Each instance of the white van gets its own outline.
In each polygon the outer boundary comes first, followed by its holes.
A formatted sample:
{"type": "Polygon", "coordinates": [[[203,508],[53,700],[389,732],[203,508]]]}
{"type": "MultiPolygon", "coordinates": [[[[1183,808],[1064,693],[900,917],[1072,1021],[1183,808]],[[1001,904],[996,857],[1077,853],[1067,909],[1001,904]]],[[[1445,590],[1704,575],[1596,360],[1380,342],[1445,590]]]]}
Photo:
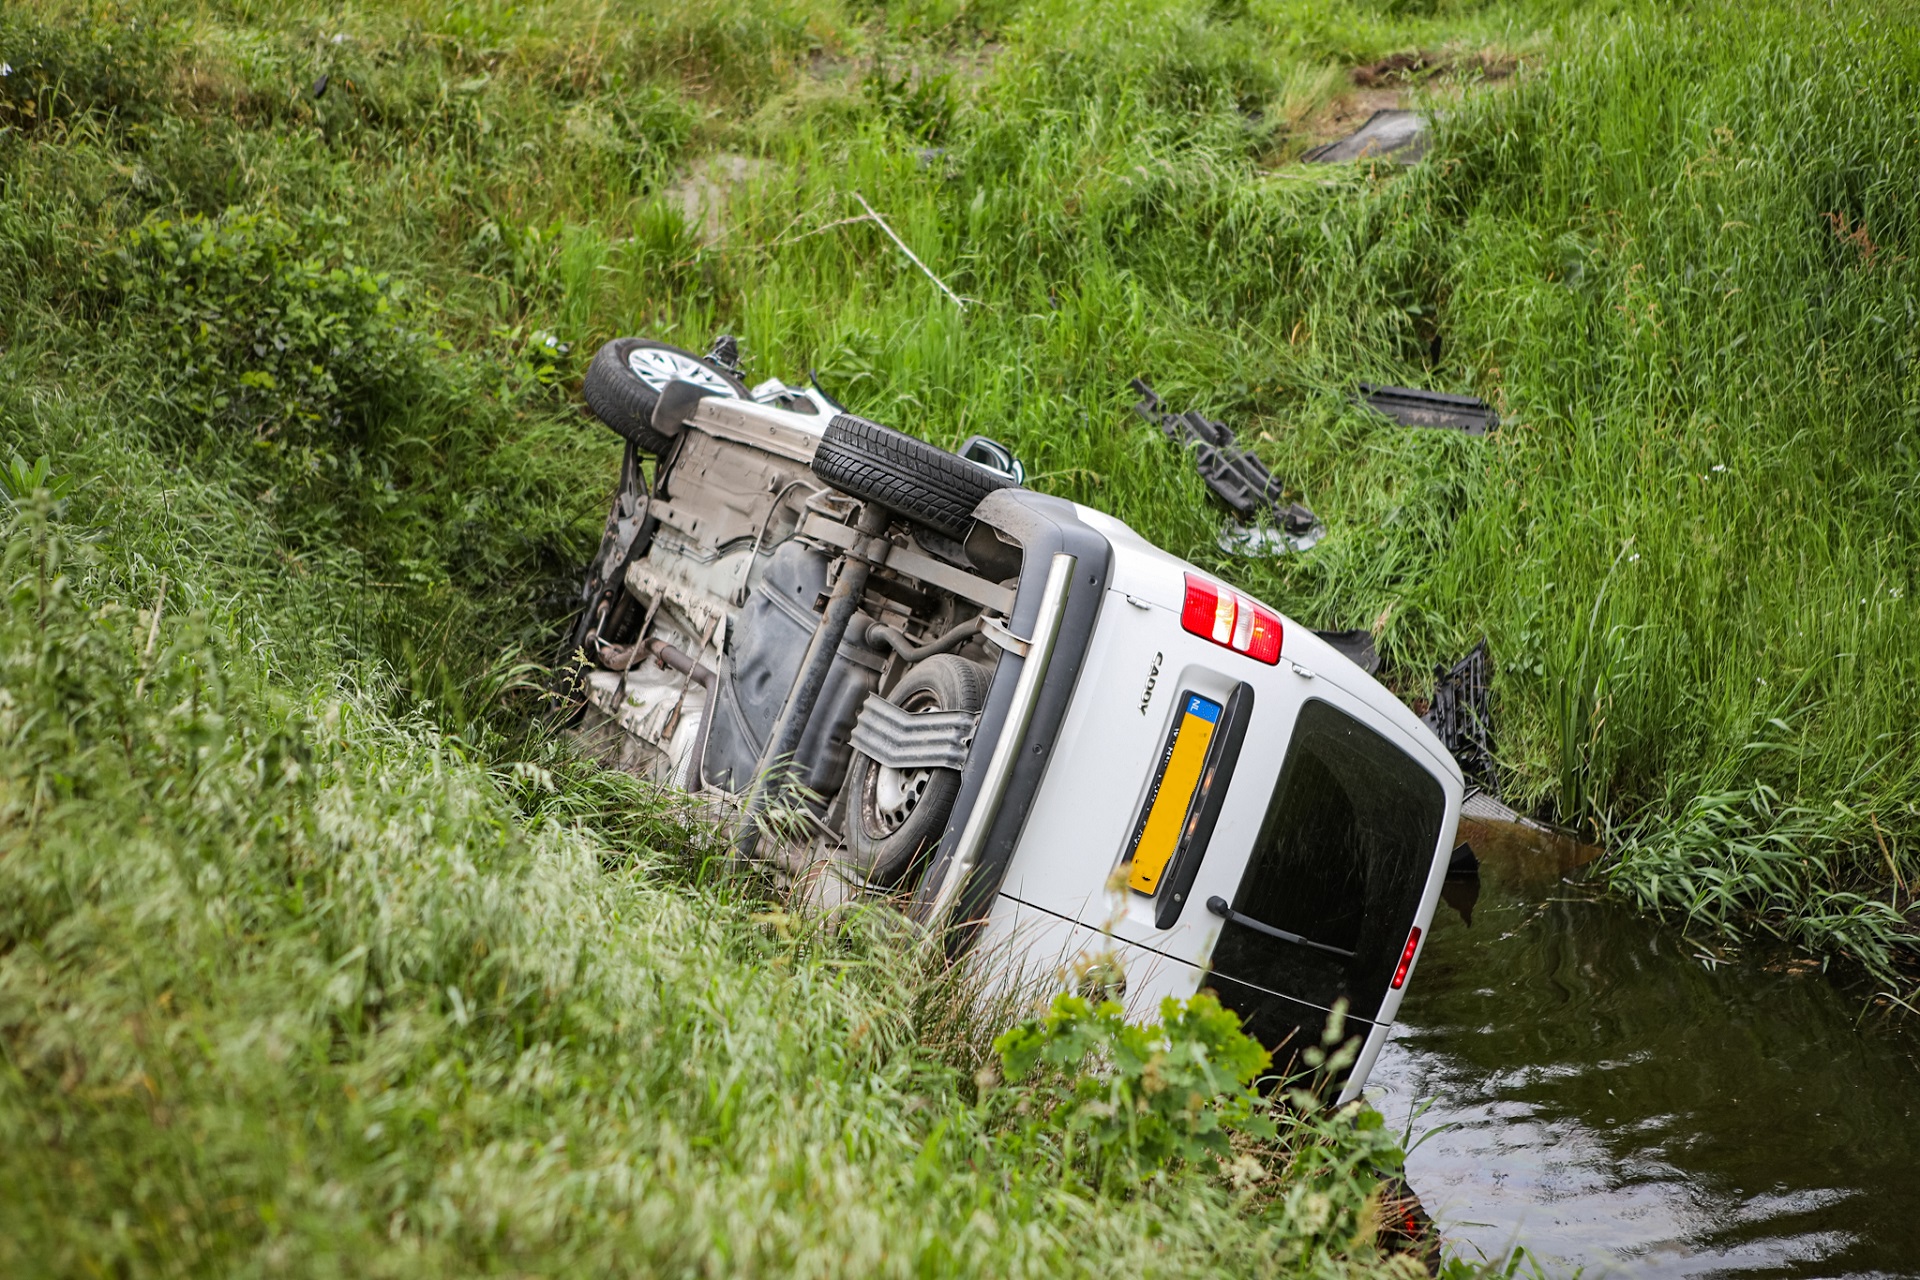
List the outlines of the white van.
{"type": "Polygon", "coordinates": [[[750,391],[719,361],[638,339],[615,340],[597,354],[585,385],[590,407],[630,442],[621,487],[568,650],[584,656],[586,723],[624,767],[744,804],[740,853],[758,854],[762,814],[797,811],[843,881],[885,896],[1008,974],[1058,974],[1117,963],[1130,1015],[1152,1017],[1161,999],[1211,988],[1284,1067],[1318,1037],[1336,1000],[1346,1000],[1351,1034],[1365,1037],[1341,1096],[1361,1089],[1391,1026],[1446,875],[1464,791],[1461,770],[1417,717],[1361,669],[1303,627],[1151,544],[1110,515],[1022,488],[1010,455],[984,440],[955,455],[842,411],[818,391],[769,382],[750,391]]]}

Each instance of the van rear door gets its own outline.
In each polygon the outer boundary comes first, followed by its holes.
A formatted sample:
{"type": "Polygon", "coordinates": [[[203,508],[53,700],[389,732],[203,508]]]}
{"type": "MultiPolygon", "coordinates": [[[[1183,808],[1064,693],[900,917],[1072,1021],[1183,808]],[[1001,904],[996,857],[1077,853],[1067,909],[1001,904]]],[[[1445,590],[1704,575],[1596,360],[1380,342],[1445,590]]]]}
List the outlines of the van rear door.
{"type": "Polygon", "coordinates": [[[1349,1016],[1371,1022],[1380,1016],[1404,959],[1411,958],[1423,895],[1436,862],[1447,809],[1447,794],[1438,778],[1407,752],[1333,703],[1314,696],[1301,704],[1287,750],[1252,851],[1230,899],[1216,893],[1206,905],[1221,920],[1207,981],[1284,1068],[1294,1053],[1317,1042],[1332,1004],[1345,997],[1349,1016]]]}

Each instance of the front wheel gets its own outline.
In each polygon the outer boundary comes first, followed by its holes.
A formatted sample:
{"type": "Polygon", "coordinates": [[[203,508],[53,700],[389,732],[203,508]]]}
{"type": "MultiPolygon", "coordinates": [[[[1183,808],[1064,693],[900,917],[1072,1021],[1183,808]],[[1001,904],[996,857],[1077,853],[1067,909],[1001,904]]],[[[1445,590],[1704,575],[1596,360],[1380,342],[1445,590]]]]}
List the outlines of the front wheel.
{"type": "Polygon", "coordinates": [[[659,456],[670,450],[672,438],[654,429],[651,420],[661,392],[671,381],[687,382],[715,395],[745,399],[749,394],[744,384],[709,361],[672,345],[636,338],[617,338],[603,345],[595,355],[583,379],[582,393],[590,409],[604,424],[645,452],[659,456]]]}

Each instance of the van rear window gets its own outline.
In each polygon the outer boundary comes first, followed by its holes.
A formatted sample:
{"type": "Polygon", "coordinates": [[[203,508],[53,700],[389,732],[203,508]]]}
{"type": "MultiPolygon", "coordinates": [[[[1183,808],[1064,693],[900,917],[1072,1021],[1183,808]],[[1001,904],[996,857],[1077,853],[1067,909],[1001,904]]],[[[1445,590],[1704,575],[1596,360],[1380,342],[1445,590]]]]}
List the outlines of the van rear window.
{"type": "Polygon", "coordinates": [[[1445,794],[1436,777],[1388,740],[1330,704],[1316,699],[1304,703],[1254,850],[1231,905],[1236,913],[1354,955],[1348,959],[1280,940],[1232,921],[1224,923],[1212,960],[1218,973],[1323,1007],[1344,994],[1355,1017],[1373,1018],[1384,998],[1416,914],[1444,820],[1445,794]]]}

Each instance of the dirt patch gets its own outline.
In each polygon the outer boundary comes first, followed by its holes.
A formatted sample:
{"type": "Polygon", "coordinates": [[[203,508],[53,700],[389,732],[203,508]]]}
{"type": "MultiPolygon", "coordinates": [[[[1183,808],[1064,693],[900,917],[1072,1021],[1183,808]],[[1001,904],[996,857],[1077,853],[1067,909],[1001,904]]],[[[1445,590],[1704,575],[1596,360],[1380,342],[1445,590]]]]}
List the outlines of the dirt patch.
{"type": "Polygon", "coordinates": [[[767,160],[735,153],[719,153],[695,162],[689,171],[664,192],[668,204],[680,210],[690,227],[696,228],[704,244],[717,244],[726,234],[726,205],[734,190],[765,172],[771,166],[767,160]]]}
{"type": "Polygon", "coordinates": [[[1335,141],[1349,137],[1378,112],[1406,109],[1411,105],[1411,90],[1418,87],[1426,101],[1457,99],[1475,85],[1496,84],[1511,79],[1519,67],[1519,59],[1509,54],[1485,51],[1472,54],[1455,54],[1429,50],[1397,53],[1373,63],[1349,68],[1343,78],[1350,87],[1335,92],[1318,108],[1287,131],[1286,144],[1270,162],[1287,163],[1335,141]]]}
{"type": "Polygon", "coordinates": [[[1333,99],[1318,113],[1303,123],[1299,134],[1317,143],[1346,136],[1379,111],[1397,109],[1404,105],[1404,92],[1394,88],[1372,88],[1344,94],[1333,99]]]}
{"type": "Polygon", "coordinates": [[[1472,82],[1505,80],[1518,68],[1518,60],[1510,55],[1486,52],[1463,56],[1453,56],[1433,51],[1414,51],[1394,54],[1375,63],[1352,68],[1349,74],[1353,85],[1363,89],[1373,89],[1443,78],[1472,82]]]}

